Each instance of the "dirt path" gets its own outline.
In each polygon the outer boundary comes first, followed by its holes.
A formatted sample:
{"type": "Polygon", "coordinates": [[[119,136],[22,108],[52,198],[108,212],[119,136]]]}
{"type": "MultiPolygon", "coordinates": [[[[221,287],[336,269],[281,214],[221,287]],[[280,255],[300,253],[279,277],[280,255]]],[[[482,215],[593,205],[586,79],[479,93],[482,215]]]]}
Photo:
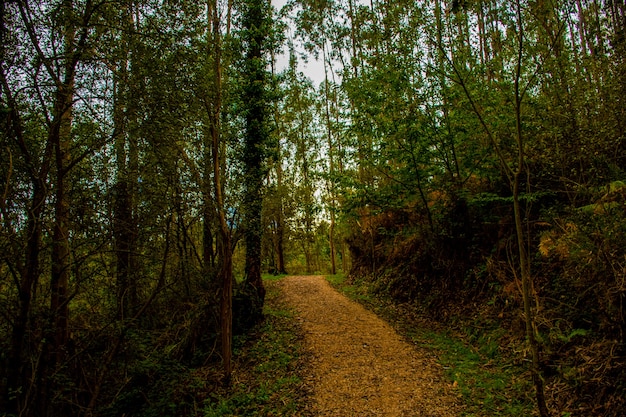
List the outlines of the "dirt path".
{"type": "Polygon", "coordinates": [[[337,292],[320,276],[286,277],[280,284],[285,300],[297,310],[305,332],[305,342],[313,357],[306,381],[312,388],[314,395],[313,401],[319,416],[347,417],[392,416],[430,416],[434,417],[459,416],[460,409],[452,390],[442,378],[442,370],[432,356],[415,348],[405,341],[388,325],[375,315],[337,292]]]}

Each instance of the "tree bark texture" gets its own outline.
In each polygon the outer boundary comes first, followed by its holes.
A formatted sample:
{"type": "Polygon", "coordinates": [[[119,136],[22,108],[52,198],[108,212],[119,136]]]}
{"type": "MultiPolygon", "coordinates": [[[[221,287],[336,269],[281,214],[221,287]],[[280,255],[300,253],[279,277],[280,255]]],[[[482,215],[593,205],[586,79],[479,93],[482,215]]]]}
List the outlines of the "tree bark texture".
{"type": "Polygon", "coordinates": [[[263,54],[268,33],[267,17],[268,3],[264,0],[247,0],[244,6],[244,27],[248,32],[248,46],[244,71],[245,83],[244,100],[246,104],[246,126],[244,152],[244,180],[245,192],[244,201],[246,260],[245,272],[246,278],[246,283],[254,288],[262,306],[265,295],[265,290],[261,276],[261,240],[263,232],[261,218],[263,194],[263,187],[265,175],[265,156],[269,135],[267,123],[266,62],[263,54]]]}
{"type": "MultiPolygon", "coordinates": [[[[222,170],[225,164],[222,160],[221,145],[221,136],[222,86],[222,51],[220,27],[220,15],[217,0],[212,0],[209,4],[209,17],[212,23],[212,37],[210,41],[212,45],[213,65],[212,81],[213,87],[213,103],[210,107],[209,122],[209,129],[211,140],[211,149],[212,161],[205,160],[205,164],[212,163],[213,173],[213,187],[215,195],[215,202],[219,224],[219,239],[217,247],[219,258],[219,267],[218,276],[221,280],[220,322],[221,338],[221,350],[225,385],[230,384],[232,369],[232,301],[233,287],[231,235],[226,216],[224,197],[223,193],[225,180],[222,170]]],[[[209,190],[205,189],[205,193],[209,194],[209,190]]],[[[205,250],[208,245],[205,241],[205,250]]],[[[209,220],[205,216],[205,222],[209,220]]],[[[207,258],[205,253],[205,263],[207,258]]]]}

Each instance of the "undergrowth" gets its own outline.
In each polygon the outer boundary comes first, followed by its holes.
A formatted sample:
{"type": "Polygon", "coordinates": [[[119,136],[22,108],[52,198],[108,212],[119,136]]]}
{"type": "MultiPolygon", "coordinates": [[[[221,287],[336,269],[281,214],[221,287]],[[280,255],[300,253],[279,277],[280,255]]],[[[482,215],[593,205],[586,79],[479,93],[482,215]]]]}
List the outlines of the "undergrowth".
{"type": "Polygon", "coordinates": [[[278,289],[273,282],[283,277],[265,277],[267,290],[264,313],[265,320],[256,331],[256,337],[239,345],[234,353],[237,363],[232,385],[227,389],[219,389],[206,401],[202,416],[206,417],[229,416],[305,416],[307,412],[307,393],[303,386],[300,374],[305,360],[302,356],[302,348],[300,332],[293,320],[293,312],[280,301],[278,289]]]}
{"type": "Polygon", "coordinates": [[[397,331],[413,343],[433,352],[444,369],[449,383],[455,388],[465,404],[464,416],[528,416],[533,414],[532,388],[529,375],[510,358],[506,357],[500,350],[498,340],[505,334],[499,326],[485,327],[483,322],[463,332],[454,333],[416,314],[415,309],[394,303],[380,295],[372,293],[365,282],[348,282],[343,274],[326,277],[328,281],[336,288],[350,298],[361,303],[392,324],[397,331]]]}
{"type": "Polygon", "coordinates": [[[236,336],[233,341],[233,355],[234,367],[230,387],[223,386],[221,364],[215,352],[206,352],[209,362],[195,366],[171,359],[168,351],[155,351],[147,353],[139,365],[127,370],[128,380],[125,390],[120,393],[114,403],[101,410],[101,416],[171,417],[264,416],[307,416],[308,395],[300,377],[305,359],[302,355],[301,332],[294,320],[292,311],[281,302],[276,282],[283,277],[266,277],[266,298],[263,322],[243,336],[236,336]]]}

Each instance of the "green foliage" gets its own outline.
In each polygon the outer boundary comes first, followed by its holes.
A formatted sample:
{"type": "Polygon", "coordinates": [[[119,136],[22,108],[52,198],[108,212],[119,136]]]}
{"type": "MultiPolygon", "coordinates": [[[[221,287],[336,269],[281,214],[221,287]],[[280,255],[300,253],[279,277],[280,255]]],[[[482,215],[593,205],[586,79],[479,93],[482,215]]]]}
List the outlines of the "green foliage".
{"type": "MultiPolygon", "coordinates": [[[[339,276],[330,280],[356,298],[374,304],[371,292],[411,303],[444,322],[461,313],[472,317],[488,307],[512,340],[523,340],[516,312],[520,304],[511,211],[510,170],[519,151],[524,158],[520,194],[536,293],[537,328],[543,347],[545,371],[555,409],[578,416],[587,413],[624,414],[626,318],[624,314],[625,182],[625,70],[624,5],[619,2],[424,2],[290,1],[275,24],[269,1],[201,2],[156,1],[143,8],[120,2],[66,2],[25,11],[21,2],[2,2],[0,118],[0,340],[0,390],[12,396],[0,399],[0,406],[26,415],[36,408],[58,409],[58,413],[144,413],[198,414],[216,375],[186,366],[213,363],[218,320],[216,294],[219,256],[210,143],[212,129],[219,127],[219,168],[223,169],[224,204],[233,237],[236,266],[244,274],[241,238],[246,230],[256,234],[247,246],[267,258],[262,265],[272,266],[281,236],[287,270],[298,273],[326,272],[332,238],[346,275],[368,289],[356,290],[339,276]],[[68,228],[68,300],[66,357],[51,365],[52,319],[51,241],[56,227],[68,228]],[[70,88],[76,91],[62,107],[71,106],[71,131],[58,142],[55,99],[70,88]],[[289,40],[289,66],[280,74],[268,73],[270,55],[278,58],[283,28],[297,24],[289,40]],[[327,79],[318,87],[301,72],[300,64],[315,57],[323,64],[327,79]],[[55,221],[55,192],[69,196],[70,218],[55,221]],[[218,37],[210,31],[208,8],[216,7],[218,37]],[[222,104],[217,103],[215,64],[220,64],[222,104]],[[56,164],[61,145],[67,145],[71,160],[56,164]],[[516,101],[516,85],[522,89],[522,105],[516,101]],[[143,383],[168,395],[147,391],[143,383]],[[261,212],[261,199],[272,199],[261,212]],[[39,386],[46,379],[57,387],[39,386]]],[[[480,360],[497,358],[500,334],[488,325],[485,331],[464,332],[467,339],[484,347],[476,352],[480,360]]],[[[273,386],[259,383],[257,392],[225,404],[221,410],[251,409],[255,400],[271,403],[273,386]]],[[[247,344],[238,338],[238,353],[245,353],[247,344]]]]}
{"type": "Polygon", "coordinates": [[[368,288],[364,282],[355,283],[348,279],[346,275],[342,273],[339,274],[326,276],[326,280],[335,288],[351,299],[366,304],[371,304],[376,302],[376,299],[372,296],[368,290],[368,288]]]}
{"type": "Polygon", "coordinates": [[[267,281],[267,303],[264,311],[265,321],[256,331],[257,338],[246,341],[240,346],[238,356],[240,373],[235,378],[232,386],[227,390],[220,389],[212,393],[206,401],[201,411],[203,416],[268,416],[272,415],[291,416],[306,415],[306,393],[302,391],[302,381],[299,372],[303,357],[299,330],[294,323],[292,311],[288,309],[277,299],[278,291],[271,281],[267,281]]]}
{"type": "Polygon", "coordinates": [[[614,383],[623,379],[624,371],[621,360],[617,356],[626,349],[620,341],[626,326],[626,322],[621,305],[624,294],[623,248],[626,243],[626,237],[623,189],[619,185],[613,188],[607,186],[603,192],[596,193],[595,201],[591,204],[550,219],[552,227],[543,233],[539,245],[539,250],[549,269],[543,271],[546,279],[545,289],[553,296],[546,303],[545,321],[540,328],[549,358],[548,366],[566,383],[565,390],[578,397],[591,390],[603,393],[602,406],[597,406],[609,413],[611,409],[619,410],[624,408],[623,385],[614,383]],[[568,300],[564,304],[555,300],[568,300]],[[607,203],[617,203],[615,208],[607,203]],[[559,279],[550,280],[555,274],[559,279]]]}
{"type": "Polygon", "coordinates": [[[273,274],[262,274],[262,277],[265,282],[270,282],[279,281],[287,275],[283,274],[275,275],[273,274]]]}
{"type": "Polygon", "coordinates": [[[306,415],[307,393],[302,389],[301,371],[304,359],[300,331],[293,319],[293,313],[280,301],[275,279],[266,283],[268,289],[264,313],[265,321],[247,334],[235,337],[233,346],[235,366],[232,384],[227,387],[222,384],[220,363],[210,360],[210,345],[197,355],[203,357],[203,361],[193,363],[179,360],[172,349],[164,348],[153,349],[154,342],[150,333],[134,331],[128,333],[129,349],[137,358],[126,366],[126,381],[123,390],[116,393],[115,401],[98,411],[103,416],[131,415],[139,417],[222,416],[268,416],[272,415],[293,416],[306,415]]]}
{"type": "Polygon", "coordinates": [[[415,339],[419,344],[436,350],[441,363],[445,370],[448,377],[459,390],[467,405],[467,409],[463,414],[469,416],[508,416],[531,415],[534,405],[532,399],[529,395],[532,389],[530,383],[524,376],[525,369],[505,361],[498,351],[498,340],[503,333],[499,329],[491,334],[482,334],[480,338],[470,343],[462,341],[450,335],[444,333],[428,332],[415,339]],[[482,344],[487,338],[488,344],[482,344]]]}
{"type": "Polygon", "coordinates": [[[508,333],[498,323],[477,319],[473,322],[457,323],[458,333],[443,329],[439,326],[416,315],[411,305],[399,305],[390,300],[384,295],[372,295],[365,283],[347,283],[343,276],[330,276],[326,278],[338,289],[351,298],[361,302],[391,323],[400,333],[417,345],[433,352],[444,369],[449,384],[456,388],[465,405],[464,416],[510,416],[531,415],[534,405],[530,394],[532,387],[525,375],[527,370],[517,362],[517,358],[508,357],[502,349],[502,343],[508,333]],[[366,293],[361,296],[354,296],[360,293],[366,293]]]}
{"type": "Polygon", "coordinates": [[[347,287],[346,283],[347,277],[344,273],[338,273],[340,274],[330,275],[326,276],[327,281],[336,288],[347,287]]]}

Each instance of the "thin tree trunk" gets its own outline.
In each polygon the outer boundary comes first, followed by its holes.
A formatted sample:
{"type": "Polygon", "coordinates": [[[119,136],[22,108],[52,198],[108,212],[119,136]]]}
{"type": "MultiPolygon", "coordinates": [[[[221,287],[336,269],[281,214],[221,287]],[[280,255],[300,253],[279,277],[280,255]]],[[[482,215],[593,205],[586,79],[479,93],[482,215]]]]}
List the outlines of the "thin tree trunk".
{"type": "MultiPolygon", "coordinates": [[[[219,131],[215,133],[212,125],[219,123],[219,108],[216,112],[216,106],[221,105],[219,101],[221,97],[221,75],[218,71],[222,63],[214,61],[210,81],[213,87],[213,91],[209,91],[205,100],[205,104],[209,118],[210,129],[206,129],[203,140],[202,213],[203,222],[202,237],[202,271],[205,280],[210,278],[216,266],[217,254],[214,245],[216,238],[213,231],[216,220],[219,225],[219,222],[216,218],[216,203],[212,195],[212,184],[218,184],[213,177],[215,167],[213,157],[218,164],[219,172],[219,156],[214,149],[214,135],[216,135],[219,143],[219,131]]],[[[207,4],[207,19],[210,27],[207,33],[207,60],[211,58],[219,61],[222,55],[217,53],[222,46],[215,44],[220,40],[215,37],[221,37],[219,30],[219,14],[216,0],[210,0],[207,4]]],[[[228,24],[229,26],[230,11],[229,7],[228,24]]]]}
{"type": "Polygon", "coordinates": [[[325,77],[324,85],[325,87],[325,113],[326,129],[328,145],[328,156],[330,180],[327,179],[330,205],[330,211],[329,242],[331,269],[331,274],[336,275],[336,260],[335,237],[335,206],[336,198],[334,188],[334,176],[335,172],[334,155],[334,150],[332,134],[332,129],[330,113],[330,100],[329,85],[328,68],[329,64],[327,58],[326,48],[324,42],[323,47],[324,73],[325,77]]]}
{"type": "Polygon", "coordinates": [[[543,381],[540,369],[539,349],[535,333],[535,322],[532,307],[532,277],[530,269],[530,260],[526,246],[526,241],[523,223],[523,214],[519,199],[520,195],[520,179],[526,168],[522,119],[522,104],[526,89],[521,88],[522,65],[524,50],[524,28],[521,14],[522,10],[519,0],[517,0],[516,5],[518,32],[518,50],[514,81],[516,130],[515,135],[517,150],[517,158],[509,166],[508,160],[474,100],[460,71],[452,62],[454,72],[462,89],[481,125],[509,180],[513,197],[514,220],[518,246],[519,264],[522,281],[522,292],[527,342],[531,351],[532,359],[531,371],[535,391],[538,410],[542,417],[546,417],[550,415],[546,404],[543,381]]]}
{"type": "Polygon", "coordinates": [[[8,123],[8,132],[16,141],[24,159],[27,163],[32,187],[31,204],[27,213],[26,224],[26,248],[24,262],[19,262],[18,269],[20,279],[17,284],[18,302],[18,312],[14,322],[11,340],[11,349],[9,353],[7,374],[7,392],[5,398],[9,400],[6,406],[8,414],[17,414],[27,406],[24,402],[24,394],[19,395],[19,388],[27,383],[22,380],[23,372],[23,367],[26,362],[23,357],[25,337],[29,328],[31,304],[35,294],[40,275],[40,250],[42,231],[42,218],[45,201],[47,197],[47,182],[52,160],[52,144],[48,142],[44,151],[41,165],[38,170],[33,165],[33,159],[26,143],[20,115],[5,76],[4,69],[0,67],[3,87],[10,110],[10,115],[8,123]]]}
{"type": "MultiPolygon", "coordinates": [[[[50,374],[62,366],[67,357],[67,343],[69,339],[69,283],[71,267],[70,248],[70,183],[69,173],[72,163],[71,155],[73,112],[75,89],[76,70],[87,41],[88,32],[87,25],[92,6],[90,0],[85,4],[81,30],[78,37],[76,31],[76,20],[73,0],[64,0],[62,7],[64,52],[63,79],[57,79],[57,88],[52,122],[48,136],[48,141],[54,149],[56,174],[53,234],[51,258],[52,266],[50,284],[50,295],[51,327],[47,330],[48,336],[44,345],[44,359],[42,360],[40,377],[44,380],[40,388],[38,399],[42,413],[48,412],[53,400],[49,396],[56,387],[54,382],[49,378],[50,374]]],[[[54,71],[50,74],[54,77],[54,71]]]]}
{"type": "MultiPolygon", "coordinates": [[[[117,181],[115,185],[115,201],[113,211],[113,232],[116,262],[117,310],[118,318],[122,320],[129,315],[128,293],[131,270],[131,253],[133,249],[131,228],[133,222],[131,204],[127,145],[128,141],[128,99],[129,95],[128,88],[128,62],[126,58],[120,62],[115,85],[114,121],[115,127],[114,131],[117,169],[117,181]]],[[[128,47],[128,43],[124,44],[128,47]]]]}
{"type": "Polygon", "coordinates": [[[531,304],[532,300],[532,277],[530,269],[530,260],[526,247],[525,235],[523,225],[523,215],[519,199],[520,193],[520,176],[524,172],[526,164],[524,149],[524,142],[522,122],[522,109],[523,93],[520,86],[524,40],[524,31],[519,0],[517,0],[517,14],[519,33],[518,55],[515,78],[515,107],[517,154],[517,165],[513,174],[513,182],[512,186],[515,224],[517,238],[522,286],[526,334],[532,357],[532,375],[535,391],[538,410],[542,417],[550,416],[546,403],[543,378],[541,374],[538,344],[535,333],[535,322],[531,304]]]}
{"type": "Polygon", "coordinates": [[[220,241],[218,247],[220,258],[220,264],[219,275],[222,283],[220,312],[221,326],[221,347],[225,384],[230,384],[232,372],[232,298],[233,286],[231,240],[230,230],[226,218],[223,190],[224,185],[222,176],[221,147],[221,131],[220,124],[222,101],[222,64],[221,60],[222,52],[220,26],[220,15],[217,0],[213,0],[209,5],[209,12],[212,22],[213,74],[214,100],[211,115],[210,126],[212,150],[213,181],[220,231],[220,241]]]}
{"type": "MultiPolygon", "coordinates": [[[[66,69],[66,74],[63,84],[58,88],[55,106],[55,114],[48,140],[53,144],[55,151],[56,174],[53,234],[51,258],[52,267],[50,281],[50,302],[51,322],[46,332],[46,347],[40,375],[43,379],[38,396],[38,400],[41,411],[47,413],[51,404],[50,391],[55,388],[49,376],[61,366],[67,356],[66,347],[69,337],[69,287],[70,269],[71,265],[69,233],[70,211],[68,168],[70,164],[70,148],[73,98],[74,94],[74,67],[69,63],[66,69]]],[[[68,33],[66,41],[66,47],[70,45],[73,39],[72,33],[68,33]]]]}
{"type": "MultiPolygon", "coordinates": [[[[279,198],[279,204],[276,221],[276,247],[275,249],[277,261],[276,269],[278,274],[287,274],[284,253],[284,246],[285,224],[283,204],[283,177],[282,162],[279,155],[279,160],[277,163],[277,186],[279,198]]],[[[280,149],[278,153],[280,154],[280,149]]]]}
{"type": "Polygon", "coordinates": [[[57,366],[65,359],[65,348],[69,335],[68,324],[69,308],[68,289],[70,273],[70,244],[69,239],[70,223],[70,208],[68,172],[71,160],[71,133],[73,118],[73,104],[75,84],[75,71],[77,63],[74,58],[75,28],[70,16],[73,9],[73,0],[64,0],[64,47],[66,55],[63,83],[58,86],[54,110],[54,118],[48,140],[54,145],[56,166],[55,203],[55,218],[53,228],[51,286],[51,301],[50,308],[53,318],[52,363],[57,366]]]}
{"type": "Polygon", "coordinates": [[[517,171],[514,177],[513,191],[514,213],[517,241],[520,260],[520,270],[522,281],[523,304],[527,341],[529,345],[531,353],[531,368],[533,383],[535,387],[535,395],[539,412],[542,417],[548,417],[550,414],[547,407],[545,397],[544,383],[540,368],[540,361],[538,343],[535,334],[535,326],[534,316],[532,308],[532,277],[530,269],[528,254],[525,248],[526,243],[525,240],[522,220],[523,216],[521,206],[519,199],[520,171],[517,171]]]}
{"type": "Polygon", "coordinates": [[[357,47],[355,15],[354,4],[354,0],[349,0],[349,11],[348,15],[350,22],[351,53],[352,60],[351,64],[353,72],[353,75],[355,79],[358,77],[358,52],[357,47]]]}
{"type": "Polygon", "coordinates": [[[120,51],[122,55],[115,78],[114,119],[115,129],[114,133],[117,171],[113,226],[116,261],[117,308],[118,318],[122,319],[133,316],[138,306],[138,298],[136,278],[137,265],[136,250],[138,231],[136,219],[136,200],[139,162],[137,137],[132,128],[136,121],[136,110],[135,105],[132,101],[138,88],[136,84],[138,76],[132,71],[133,35],[136,29],[133,15],[132,4],[122,6],[122,27],[120,51]]]}
{"type": "MultiPolygon", "coordinates": [[[[276,274],[287,274],[285,262],[284,250],[285,228],[283,188],[284,182],[284,174],[282,166],[283,160],[280,137],[285,130],[281,118],[278,107],[276,107],[274,115],[279,137],[277,144],[276,154],[279,156],[275,162],[276,178],[277,184],[278,208],[276,214],[275,239],[273,240],[274,248],[274,253],[276,257],[276,274]]],[[[275,56],[272,52],[272,75],[274,75],[275,65],[275,56]]]]}
{"type": "Polygon", "coordinates": [[[487,43],[486,41],[487,37],[485,27],[485,23],[484,2],[481,1],[476,4],[477,10],[478,32],[478,36],[480,59],[480,63],[484,66],[487,62],[487,43]]]}

